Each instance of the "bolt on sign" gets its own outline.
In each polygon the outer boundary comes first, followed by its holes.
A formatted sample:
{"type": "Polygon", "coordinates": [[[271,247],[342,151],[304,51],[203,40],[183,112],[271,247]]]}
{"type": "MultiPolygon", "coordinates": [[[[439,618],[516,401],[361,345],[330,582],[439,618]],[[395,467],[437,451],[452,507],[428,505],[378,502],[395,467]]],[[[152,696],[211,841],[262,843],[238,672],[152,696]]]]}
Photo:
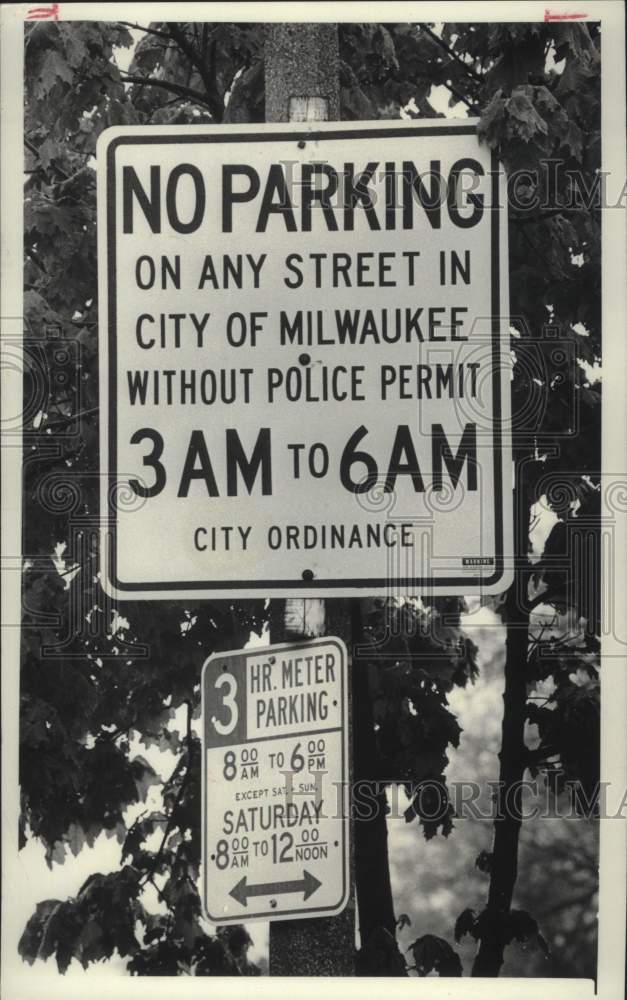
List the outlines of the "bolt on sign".
{"type": "Polygon", "coordinates": [[[347,706],[347,657],[345,644],[339,638],[328,637],[318,640],[214,654],[205,663],[202,676],[203,732],[202,819],[203,897],[206,914],[214,924],[255,920],[275,920],[336,915],[346,906],[349,889],[349,828],[346,801],[348,773],[347,706]]]}
{"type": "Polygon", "coordinates": [[[445,593],[500,592],[511,582],[512,502],[506,204],[504,177],[495,156],[478,140],[475,123],[469,120],[310,125],[127,127],[106,130],[98,147],[103,553],[105,586],[117,598],[376,595],[397,588],[445,593]]]}

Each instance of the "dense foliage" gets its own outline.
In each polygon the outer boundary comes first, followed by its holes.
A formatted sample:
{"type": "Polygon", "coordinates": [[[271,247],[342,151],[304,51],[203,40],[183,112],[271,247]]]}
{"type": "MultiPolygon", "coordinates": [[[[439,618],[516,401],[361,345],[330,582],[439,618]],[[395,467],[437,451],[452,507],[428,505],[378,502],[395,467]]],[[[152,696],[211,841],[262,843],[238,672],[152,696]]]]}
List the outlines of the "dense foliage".
{"type": "MultiPolygon", "coordinates": [[[[74,899],[41,901],[23,933],[20,952],[29,961],[54,955],[62,973],[75,957],[85,966],[119,952],[134,974],[253,974],[247,933],[238,927],[211,933],[201,916],[198,890],[200,825],[198,712],[200,668],[211,650],[237,647],[263,629],[269,611],[262,602],[132,604],[116,608],[100,591],[95,543],[98,508],[98,415],[95,148],[98,135],[109,125],[263,120],[263,27],[243,24],[123,24],[35,23],[26,30],[26,167],[25,240],[26,398],[36,402],[26,411],[24,463],[24,550],[21,753],[22,841],[35,836],[45,845],[48,862],[60,862],[105,831],[121,840],[120,871],[90,876],[74,899]],[[170,751],[176,764],[164,782],[139,751],[152,745],[170,751]],[[120,70],[115,53],[135,45],[128,72],[120,70]],[[160,793],[159,806],[137,807],[153,784],[160,793]]],[[[581,780],[591,794],[598,776],[599,712],[598,649],[598,545],[600,442],[599,386],[589,375],[600,354],[600,215],[593,188],[600,157],[599,33],[592,24],[484,24],[340,26],[342,117],[435,116],[432,87],[447,87],[452,104],[480,117],[480,138],[498,151],[516,185],[517,200],[510,205],[510,277],[517,473],[518,565],[512,600],[494,603],[509,625],[517,620],[516,644],[523,663],[523,713],[536,746],[518,749],[517,766],[557,774],[557,792],[567,779],[581,780]],[[557,518],[540,562],[528,560],[530,511],[540,500],[557,518]],[[575,557],[582,524],[593,547],[575,557]]],[[[452,808],[436,823],[421,814],[419,790],[425,780],[445,781],[447,751],[461,736],[446,699],[453,685],[473,681],[477,652],[460,627],[461,599],[423,603],[373,605],[363,626],[368,641],[375,757],[371,779],[397,778],[413,796],[407,820],[419,819],[426,837],[452,833],[452,808]],[[378,657],[376,643],[392,627],[395,640],[385,639],[387,658],[378,657]]],[[[454,932],[501,942],[537,934],[535,919],[507,904],[498,934],[491,902],[481,914],[464,910],[454,932]]],[[[411,947],[417,974],[461,975],[461,965],[449,942],[425,933],[411,947]]],[[[399,960],[394,948],[390,962],[362,968],[387,972],[399,960]]],[[[488,856],[483,871],[498,880],[488,856]]]]}

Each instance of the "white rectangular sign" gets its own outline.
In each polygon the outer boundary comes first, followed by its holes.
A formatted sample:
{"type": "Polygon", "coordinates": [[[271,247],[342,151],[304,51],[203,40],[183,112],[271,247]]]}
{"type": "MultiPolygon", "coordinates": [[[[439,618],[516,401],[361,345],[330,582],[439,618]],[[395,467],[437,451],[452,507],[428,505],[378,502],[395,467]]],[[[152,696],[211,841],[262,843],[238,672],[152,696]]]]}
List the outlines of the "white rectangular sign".
{"type": "Polygon", "coordinates": [[[511,580],[512,501],[506,203],[503,174],[495,157],[478,139],[473,121],[441,121],[318,125],[117,128],[105,131],[98,148],[103,554],[106,587],[117,598],[365,595],[419,590],[443,593],[501,592],[511,580]]]}
{"type": "Polygon", "coordinates": [[[316,640],[215,654],[204,665],[202,679],[203,727],[202,825],[203,897],[206,914],[215,925],[254,920],[275,920],[334,915],[345,907],[349,891],[349,824],[347,806],[348,752],[346,647],[339,638],[327,637],[316,640]]]}

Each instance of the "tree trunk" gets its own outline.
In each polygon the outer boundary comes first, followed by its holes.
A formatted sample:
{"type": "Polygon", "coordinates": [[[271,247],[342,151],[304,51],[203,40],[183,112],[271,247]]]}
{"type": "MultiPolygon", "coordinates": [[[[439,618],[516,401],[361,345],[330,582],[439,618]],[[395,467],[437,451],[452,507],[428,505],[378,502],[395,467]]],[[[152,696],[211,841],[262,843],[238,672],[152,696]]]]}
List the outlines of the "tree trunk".
{"type": "Polygon", "coordinates": [[[525,464],[523,456],[518,456],[516,463],[515,548],[516,567],[514,580],[506,598],[506,646],[504,704],[499,780],[488,903],[482,917],[480,946],[473,967],[472,976],[498,976],[504,960],[506,918],[510,911],[517,874],[518,846],[521,823],[521,787],[526,759],[524,732],[526,714],[529,611],[527,606],[528,534],[528,505],[521,474],[525,464]]]}
{"type": "Polygon", "coordinates": [[[362,961],[357,970],[368,975],[405,975],[405,964],[398,950],[395,937],[396,927],[390,876],[386,811],[387,803],[385,788],[381,780],[379,757],[374,728],[368,663],[357,655],[356,649],[363,643],[362,609],[359,600],[352,600],[351,605],[351,630],[353,642],[352,675],[354,768],[354,861],[362,961]]]}
{"type": "Polygon", "coordinates": [[[362,943],[366,941],[371,931],[377,927],[383,927],[394,935],[396,926],[390,881],[386,811],[387,802],[384,786],[372,777],[378,773],[377,753],[366,665],[354,660],[353,678],[354,730],[354,780],[358,796],[364,800],[363,819],[356,815],[354,826],[355,854],[355,871],[360,932],[362,943]]]}

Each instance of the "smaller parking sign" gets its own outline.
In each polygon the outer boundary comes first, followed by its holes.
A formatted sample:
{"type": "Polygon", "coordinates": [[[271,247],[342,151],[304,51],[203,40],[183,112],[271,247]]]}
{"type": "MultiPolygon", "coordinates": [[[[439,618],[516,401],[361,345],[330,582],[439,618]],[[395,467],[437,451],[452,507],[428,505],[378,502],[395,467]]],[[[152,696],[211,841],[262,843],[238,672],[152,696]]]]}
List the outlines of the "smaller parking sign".
{"type": "Polygon", "coordinates": [[[349,892],[349,826],[347,806],[348,754],[347,700],[347,654],[344,642],[334,636],[298,643],[213,654],[204,665],[202,677],[203,731],[202,817],[203,889],[205,913],[213,924],[305,918],[338,914],[346,905],[349,892]]]}

